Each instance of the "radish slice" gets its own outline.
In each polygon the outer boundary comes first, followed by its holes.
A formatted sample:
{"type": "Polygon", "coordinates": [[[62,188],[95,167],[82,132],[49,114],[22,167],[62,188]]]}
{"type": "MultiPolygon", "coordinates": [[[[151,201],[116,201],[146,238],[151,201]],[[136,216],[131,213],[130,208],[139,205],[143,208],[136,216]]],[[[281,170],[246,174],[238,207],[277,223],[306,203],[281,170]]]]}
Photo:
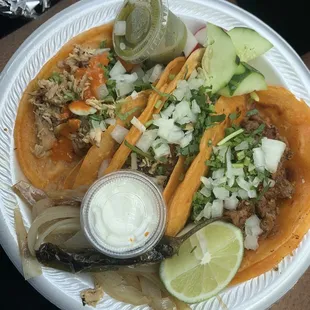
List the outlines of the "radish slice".
{"type": "Polygon", "coordinates": [[[195,37],[199,44],[202,44],[200,45],[206,46],[207,38],[207,34],[206,27],[203,27],[203,28],[199,30],[195,33],[195,37]]]}
{"type": "Polygon", "coordinates": [[[199,43],[198,42],[194,35],[193,36],[192,32],[187,29],[187,38],[185,46],[183,51],[185,55],[185,57],[188,57],[197,47],[199,43]]]}

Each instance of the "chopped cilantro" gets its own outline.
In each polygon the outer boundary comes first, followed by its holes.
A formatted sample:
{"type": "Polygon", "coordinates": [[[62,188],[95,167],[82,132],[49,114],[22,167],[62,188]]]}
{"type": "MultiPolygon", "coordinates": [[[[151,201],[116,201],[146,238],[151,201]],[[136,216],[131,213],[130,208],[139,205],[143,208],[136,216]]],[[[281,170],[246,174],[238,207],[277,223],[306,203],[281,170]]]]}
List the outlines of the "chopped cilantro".
{"type": "Polygon", "coordinates": [[[54,82],[58,84],[59,84],[63,81],[62,78],[58,72],[53,72],[49,79],[49,80],[54,82]]]}
{"type": "Polygon", "coordinates": [[[258,201],[262,199],[262,198],[266,193],[269,189],[270,187],[270,183],[268,183],[262,190],[256,198],[255,200],[258,201]]]}
{"type": "Polygon", "coordinates": [[[211,115],[210,117],[211,123],[219,123],[225,120],[226,119],[226,115],[224,114],[220,114],[218,115],[211,115]]]}
{"type": "Polygon", "coordinates": [[[158,100],[155,105],[155,108],[158,109],[159,109],[163,102],[160,100],[158,100]]]}
{"type": "Polygon", "coordinates": [[[258,110],[257,109],[253,109],[249,111],[248,111],[246,115],[249,117],[254,115],[258,114],[258,110]]]}
{"type": "Polygon", "coordinates": [[[125,121],[126,121],[128,117],[137,111],[141,109],[141,107],[135,107],[132,109],[124,113],[121,113],[120,110],[120,106],[118,106],[115,111],[115,113],[120,120],[125,121]]]}
{"type": "Polygon", "coordinates": [[[100,122],[100,121],[104,120],[103,119],[102,115],[94,114],[90,115],[89,114],[89,119],[100,122]]]}
{"type": "Polygon", "coordinates": [[[192,219],[195,220],[196,218],[201,212],[204,208],[207,202],[208,203],[210,199],[211,198],[208,198],[203,195],[199,192],[196,192],[194,195],[194,197],[192,203],[192,219]]]}
{"type": "Polygon", "coordinates": [[[124,141],[124,145],[130,149],[132,151],[145,158],[147,158],[151,160],[153,160],[153,157],[149,154],[144,152],[135,146],[134,146],[131,144],[126,140],[124,141]]]}
{"type": "Polygon", "coordinates": [[[265,127],[265,124],[261,124],[257,129],[252,132],[252,136],[254,136],[260,134],[264,131],[265,127]]]}
{"type": "Polygon", "coordinates": [[[169,80],[171,81],[175,78],[175,74],[169,74],[169,80]]]}
{"type": "Polygon", "coordinates": [[[229,116],[230,120],[235,120],[239,118],[241,114],[239,111],[238,113],[234,112],[236,113],[231,113],[229,116]]]}
{"type": "Polygon", "coordinates": [[[101,49],[106,48],[106,40],[104,40],[100,42],[99,48],[101,49]]]}
{"type": "Polygon", "coordinates": [[[146,83],[141,80],[137,80],[133,85],[134,85],[134,89],[136,92],[140,92],[144,90],[151,89],[151,83],[146,83]]]}
{"type": "Polygon", "coordinates": [[[64,93],[64,99],[67,101],[73,101],[78,99],[79,97],[77,93],[68,91],[64,93]]]}

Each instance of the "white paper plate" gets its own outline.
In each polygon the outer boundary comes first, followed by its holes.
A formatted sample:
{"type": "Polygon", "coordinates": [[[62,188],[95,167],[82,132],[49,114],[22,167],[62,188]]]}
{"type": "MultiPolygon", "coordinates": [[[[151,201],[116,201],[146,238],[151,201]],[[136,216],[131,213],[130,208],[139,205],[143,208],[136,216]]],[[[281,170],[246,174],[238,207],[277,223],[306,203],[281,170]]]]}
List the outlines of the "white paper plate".
{"type": "MultiPolygon", "coordinates": [[[[63,11],[44,24],[27,39],[13,56],[1,74],[0,83],[0,215],[0,236],[1,244],[16,267],[21,270],[20,261],[14,227],[13,210],[18,203],[29,228],[29,210],[16,196],[11,190],[11,186],[23,177],[20,173],[14,153],[13,128],[18,104],[23,92],[30,80],[34,78],[44,63],[48,60],[69,40],[76,35],[88,29],[112,21],[121,3],[113,0],[89,0],[80,2],[63,11]]],[[[274,44],[274,48],[263,57],[252,63],[265,74],[269,83],[274,84],[282,84],[290,90],[298,97],[310,102],[310,79],[309,72],[301,60],[291,47],[271,29],[256,18],[248,13],[224,1],[216,0],[186,0],[180,1],[170,0],[170,9],[185,20],[192,30],[197,29],[207,21],[217,24],[227,29],[237,26],[246,26],[255,29],[274,44]]],[[[265,309],[277,300],[290,289],[308,267],[310,263],[310,240],[308,232],[293,256],[286,257],[279,265],[278,271],[271,271],[259,277],[237,286],[227,289],[219,295],[229,309],[265,309]]],[[[61,309],[84,310],[91,307],[83,307],[79,295],[80,291],[91,286],[91,282],[86,274],[82,277],[46,268],[42,276],[29,281],[40,293],[61,309]]],[[[134,307],[114,300],[105,295],[103,300],[96,308],[103,309],[133,309],[134,307]]],[[[194,309],[222,309],[217,297],[206,302],[191,306],[194,309]]],[[[146,305],[135,309],[147,309],[146,305]]]]}

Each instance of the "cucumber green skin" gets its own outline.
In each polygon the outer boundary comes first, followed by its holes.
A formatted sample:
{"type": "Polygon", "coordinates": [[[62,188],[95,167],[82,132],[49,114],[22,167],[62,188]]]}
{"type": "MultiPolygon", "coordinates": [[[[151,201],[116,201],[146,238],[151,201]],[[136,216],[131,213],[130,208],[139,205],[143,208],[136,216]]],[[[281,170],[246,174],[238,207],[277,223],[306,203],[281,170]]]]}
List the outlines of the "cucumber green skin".
{"type": "Polygon", "coordinates": [[[263,54],[273,47],[273,46],[268,40],[264,38],[258,33],[255,30],[243,27],[236,27],[228,32],[232,40],[237,52],[237,54],[243,62],[247,62],[263,54]]]}
{"type": "Polygon", "coordinates": [[[249,93],[254,91],[263,90],[267,89],[267,85],[264,77],[262,73],[261,73],[256,69],[245,63],[241,63],[238,67],[236,72],[232,78],[227,85],[217,93],[223,96],[229,97],[241,95],[249,93]]]}
{"type": "Polygon", "coordinates": [[[240,58],[237,56],[235,48],[233,43],[230,37],[224,30],[217,26],[209,23],[207,25],[207,37],[208,39],[206,51],[203,57],[202,62],[202,67],[205,73],[208,80],[209,86],[212,86],[212,94],[214,94],[226,85],[230,80],[234,74],[240,62],[240,58]]]}

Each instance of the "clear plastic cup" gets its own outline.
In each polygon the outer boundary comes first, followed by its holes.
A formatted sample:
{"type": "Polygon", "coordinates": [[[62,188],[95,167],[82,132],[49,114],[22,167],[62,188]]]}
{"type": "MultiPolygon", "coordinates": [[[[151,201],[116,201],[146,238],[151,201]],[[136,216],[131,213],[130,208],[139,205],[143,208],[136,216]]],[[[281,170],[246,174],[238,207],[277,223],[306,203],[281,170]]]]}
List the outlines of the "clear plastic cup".
{"type": "Polygon", "coordinates": [[[81,225],[87,238],[94,247],[99,251],[109,256],[117,258],[128,258],[138,256],[152,249],[160,240],[163,236],[166,224],[166,206],[160,188],[147,176],[139,172],[128,170],[121,170],[116,172],[109,174],[98,180],[90,187],[83,199],[81,209],[81,225]]]}
{"type": "Polygon", "coordinates": [[[187,38],[187,30],[185,24],[169,10],[167,0],[127,0],[116,17],[115,22],[122,21],[126,21],[126,35],[120,36],[113,34],[113,40],[114,48],[118,56],[127,61],[133,63],[140,63],[148,59],[154,62],[166,64],[181,54],[185,46],[187,38]]]}

